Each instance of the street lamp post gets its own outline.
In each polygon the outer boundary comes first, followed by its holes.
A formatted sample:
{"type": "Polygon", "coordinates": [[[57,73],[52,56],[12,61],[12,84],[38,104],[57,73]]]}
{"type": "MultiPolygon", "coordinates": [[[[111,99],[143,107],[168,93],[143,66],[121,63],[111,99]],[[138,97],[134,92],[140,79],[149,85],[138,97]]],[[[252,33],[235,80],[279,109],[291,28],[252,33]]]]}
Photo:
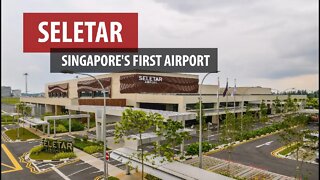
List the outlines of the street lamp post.
{"type": "Polygon", "coordinates": [[[27,76],[30,74],[27,73],[22,74],[25,76],[25,85],[26,97],[28,92],[27,87],[27,76]]]}
{"type": "MultiPolygon", "coordinates": [[[[102,89],[104,99],[103,106],[103,116],[102,129],[103,127],[102,134],[104,147],[103,148],[103,152],[104,156],[107,156],[106,155],[106,92],[104,87],[100,80],[95,77],[92,75],[84,73],[76,73],[67,71],[62,73],[76,74],[88,76],[93,78],[98,82],[102,89]]],[[[108,163],[105,157],[104,158],[104,179],[107,180],[108,178],[108,163]]]]}
{"type": "Polygon", "coordinates": [[[200,110],[199,114],[200,118],[199,116],[199,168],[202,168],[202,97],[201,88],[203,84],[205,78],[210,74],[212,73],[207,73],[202,80],[199,88],[199,112],[200,110]]]}

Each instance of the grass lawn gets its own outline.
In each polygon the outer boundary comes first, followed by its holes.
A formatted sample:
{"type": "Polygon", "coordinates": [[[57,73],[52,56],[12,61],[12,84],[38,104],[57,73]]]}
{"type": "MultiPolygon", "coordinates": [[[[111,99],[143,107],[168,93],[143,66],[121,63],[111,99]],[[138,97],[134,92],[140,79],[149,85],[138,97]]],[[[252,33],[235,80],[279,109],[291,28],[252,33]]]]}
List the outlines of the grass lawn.
{"type": "Polygon", "coordinates": [[[2,97],[1,99],[1,103],[10,104],[14,105],[20,102],[20,98],[14,97],[2,97]]]}
{"type": "Polygon", "coordinates": [[[11,116],[5,115],[1,115],[1,124],[4,124],[2,125],[7,124],[12,124],[17,122],[17,117],[13,122],[13,117],[11,116]]]}
{"type": "Polygon", "coordinates": [[[82,141],[78,139],[75,139],[74,147],[75,147],[82,150],[86,147],[89,146],[102,146],[98,143],[97,143],[89,141],[82,141]]]}
{"type": "Polygon", "coordinates": [[[36,154],[34,153],[30,154],[30,158],[36,160],[52,160],[55,155],[54,153],[50,153],[42,151],[40,153],[36,154]]]}
{"type": "Polygon", "coordinates": [[[284,155],[286,155],[298,148],[298,145],[296,144],[291,146],[290,146],[279,152],[279,154],[284,155]]]}
{"type": "MultiPolygon", "coordinates": [[[[40,137],[36,135],[24,128],[20,128],[19,133],[20,137],[19,139],[21,140],[35,139],[39,139],[40,137]]],[[[5,132],[8,137],[12,140],[15,140],[19,138],[17,138],[17,129],[11,129],[5,132]]]]}

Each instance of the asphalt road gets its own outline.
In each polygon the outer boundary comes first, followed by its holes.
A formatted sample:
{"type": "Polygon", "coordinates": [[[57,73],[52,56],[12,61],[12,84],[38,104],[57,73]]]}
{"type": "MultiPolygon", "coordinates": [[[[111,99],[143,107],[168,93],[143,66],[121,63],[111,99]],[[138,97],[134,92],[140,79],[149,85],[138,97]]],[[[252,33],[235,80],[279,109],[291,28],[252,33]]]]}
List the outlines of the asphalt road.
{"type": "MultiPolygon", "coordinates": [[[[103,172],[92,166],[80,160],[74,163],[60,167],[55,170],[49,171],[42,174],[35,174],[30,172],[30,169],[27,168],[25,163],[20,162],[19,157],[29,150],[33,147],[40,144],[40,140],[36,140],[27,142],[15,142],[11,143],[5,142],[1,140],[1,178],[11,180],[44,180],[42,179],[51,180],[63,179],[80,180],[78,179],[88,180],[93,179],[98,176],[103,175],[103,172]],[[11,162],[16,160],[16,163],[11,162]]],[[[53,162],[40,162],[34,164],[40,169],[44,169],[48,168],[53,167],[59,163],[53,162]]],[[[1,126],[1,131],[15,127],[11,125],[1,126]]]]}
{"type": "MultiPolygon", "coordinates": [[[[271,153],[274,150],[279,148],[283,146],[279,141],[279,135],[272,135],[267,137],[266,137],[253,141],[236,146],[233,150],[231,154],[231,161],[258,168],[276,173],[294,177],[295,175],[296,161],[288,159],[280,159],[272,156],[271,153]]],[[[307,175],[308,179],[313,180],[317,180],[319,177],[319,165],[313,164],[309,164],[305,163],[302,168],[303,174],[307,175]]],[[[221,151],[216,153],[209,155],[214,157],[223,159],[228,160],[228,153],[225,151],[221,151]]]]}

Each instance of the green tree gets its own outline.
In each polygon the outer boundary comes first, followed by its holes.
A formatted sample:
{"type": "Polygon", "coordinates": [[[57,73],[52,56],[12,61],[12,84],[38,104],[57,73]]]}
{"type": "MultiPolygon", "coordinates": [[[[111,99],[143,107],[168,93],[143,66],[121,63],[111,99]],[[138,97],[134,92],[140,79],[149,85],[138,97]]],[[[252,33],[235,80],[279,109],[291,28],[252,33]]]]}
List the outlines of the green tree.
{"type": "Polygon", "coordinates": [[[314,109],[318,109],[319,107],[319,102],[318,98],[316,98],[308,97],[307,101],[306,102],[306,106],[308,107],[312,107],[314,109]]]}
{"type": "MultiPolygon", "coordinates": [[[[167,121],[158,120],[155,117],[156,121],[155,122],[158,128],[157,129],[157,133],[159,137],[163,137],[165,139],[160,143],[162,144],[156,144],[154,154],[158,154],[158,152],[159,152],[161,156],[165,157],[165,160],[171,161],[174,159],[176,152],[175,153],[174,147],[178,146],[178,145],[182,144],[185,139],[189,139],[191,137],[189,133],[190,132],[187,132],[183,131],[184,128],[182,123],[178,121],[174,121],[170,119],[166,120],[167,121]]],[[[176,153],[178,154],[184,153],[179,151],[176,153]]]]}
{"type": "Polygon", "coordinates": [[[254,123],[254,118],[253,114],[250,109],[251,109],[251,107],[249,104],[246,108],[246,112],[245,113],[241,118],[241,126],[240,124],[241,128],[241,133],[244,132],[246,132],[252,130],[254,123]]]}
{"type": "Polygon", "coordinates": [[[262,101],[260,105],[260,117],[259,117],[261,122],[265,122],[264,123],[268,121],[267,110],[267,106],[265,102],[265,100],[262,100],[262,101]]]}
{"type": "MultiPolygon", "coordinates": [[[[17,104],[16,107],[17,112],[19,113],[18,118],[18,119],[21,117],[31,116],[32,108],[25,103],[21,102],[17,104]]],[[[19,128],[20,130],[19,119],[18,121],[18,127],[17,136],[19,139],[19,128]]],[[[22,129],[22,134],[24,134],[24,129],[22,129]]]]}
{"type": "MultiPolygon", "coordinates": [[[[296,147],[294,151],[296,154],[296,178],[298,179],[302,179],[303,177],[302,170],[302,166],[306,157],[313,153],[315,153],[309,149],[305,148],[304,149],[305,151],[302,156],[298,153],[300,153],[300,149],[304,147],[306,143],[304,139],[309,135],[310,135],[311,131],[305,128],[306,125],[308,121],[308,117],[304,116],[306,115],[301,115],[294,117],[290,115],[288,116],[287,116],[283,122],[285,125],[283,131],[279,134],[280,138],[280,142],[284,143],[282,144],[289,148],[294,147],[296,147]]],[[[319,140],[312,139],[311,140],[313,144],[319,140]]]]}
{"type": "Polygon", "coordinates": [[[288,98],[286,99],[285,106],[285,112],[289,112],[296,111],[296,106],[294,102],[291,97],[291,95],[288,95],[288,98]]]}
{"type": "Polygon", "coordinates": [[[281,105],[281,101],[278,97],[278,95],[274,101],[273,100],[273,105],[275,109],[276,113],[281,113],[282,111],[281,105]]]}
{"type": "Polygon", "coordinates": [[[139,110],[133,110],[130,108],[125,110],[122,114],[121,121],[116,124],[115,129],[115,142],[119,142],[121,138],[125,137],[124,136],[128,139],[130,139],[129,135],[132,134],[138,134],[140,143],[141,152],[142,153],[138,154],[138,158],[141,160],[142,168],[142,180],[144,176],[144,160],[146,159],[146,155],[144,151],[144,147],[142,141],[142,134],[150,130],[156,131],[155,129],[155,125],[160,123],[156,121],[162,121],[163,117],[160,115],[156,113],[155,114],[149,113],[151,114],[146,114],[146,112],[139,110]]]}
{"type": "MultiPolygon", "coordinates": [[[[231,113],[226,109],[225,111],[226,113],[226,117],[221,128],[221,134],[219,137],[221,142],[227,144],[226,148],[228,153],[228,158],[229,162],[230,162],[232,150],[233,150],[233,146],[236,138],[239,133],[237,126],[235,114],[231,113]]],[[[228,173],[230,173],[230,163],[228,163],[228,173]]]]}

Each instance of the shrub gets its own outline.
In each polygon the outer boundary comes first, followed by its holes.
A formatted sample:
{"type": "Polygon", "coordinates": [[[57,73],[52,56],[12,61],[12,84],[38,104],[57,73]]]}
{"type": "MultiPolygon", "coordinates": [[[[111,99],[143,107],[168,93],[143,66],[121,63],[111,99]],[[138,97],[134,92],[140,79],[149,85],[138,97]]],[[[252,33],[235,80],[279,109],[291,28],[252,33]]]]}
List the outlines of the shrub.
{"type": "Polygon", "coordinates": [[[1,120],[2,122],[9,121],[13,121],[14,118],[12,116],[6,115],[1,115],[1,120]]]}
{"type": "Polygon", "coordinates": [[[86,142],[88,139],[88,135],[84,135],[82,139],[84,139],[82,140],[86,142]]]}
{"type": "Polygon", "coordinates": [[[38,154],[42,151],[44,147],[41,145],[37,146],[36,146],[32,148],[29,152],[31,153],[29,154],[38,154]]]}
{"type": "Polygon", "coordinates": [[[61,153],[57,153],[53,158],[53,160],[57,160],[67,158],[72,158],[76,157],[75,153],[73,152],[59,152],[61,153]]]}
{"type": "Polygon", "coordinates": [[[103,147],[99,146],[86,146],[88,147],[84,147],[83,150],[84,151],[89,154],[92,154],[98,152],[102,152],[103,151],[103,147]]]}
{"type": "MultiPolygon", "coordinates": [[[[84,130],[84,128],[85,126],[79,121],[75,119],[72,119],[71,124],[71,130],[74,131],[80,131],[84,130]]],[[[62,124],[64,125],[66,129],[69,129],[69,121],[63,121],[62,124]]]]}
{"type": "Polygon", "coordinates": [[[66,127],[61,124],[59,124],[56,128],[56,132],[59,133],[67,132],[67,129],[65,128],[66,127]]]}
{"type": "MultiPolygon", "coordinates": [[[[186,150],[188,155],[197,155],[199,152],[199,143],[192,143],[194,144],[190,144],[187,148],[187,150],[186,150]]],[[[207,152],[214,148],[217,145],[214,145],[210,143],[206,142],[202,142],[202,150],[203,152],[207,152]]]]}

